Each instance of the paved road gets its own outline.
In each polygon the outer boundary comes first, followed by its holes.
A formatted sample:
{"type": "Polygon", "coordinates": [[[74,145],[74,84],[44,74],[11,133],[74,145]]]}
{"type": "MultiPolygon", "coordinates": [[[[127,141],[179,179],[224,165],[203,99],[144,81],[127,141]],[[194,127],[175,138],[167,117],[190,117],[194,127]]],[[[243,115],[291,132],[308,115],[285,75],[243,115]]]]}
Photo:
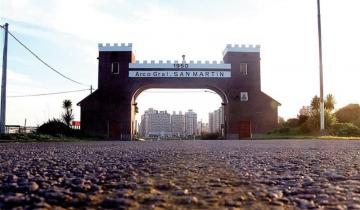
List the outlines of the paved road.
{"type": "Polygon", "coordinates": [[[146,142],[94,142],[70,143],[0,144],[0,209],[35,209],[63,209],[154,209],[300,209],[360,209],[360,141],[336,141],[286,140],[272,141],[168,141],[146,142]]]}

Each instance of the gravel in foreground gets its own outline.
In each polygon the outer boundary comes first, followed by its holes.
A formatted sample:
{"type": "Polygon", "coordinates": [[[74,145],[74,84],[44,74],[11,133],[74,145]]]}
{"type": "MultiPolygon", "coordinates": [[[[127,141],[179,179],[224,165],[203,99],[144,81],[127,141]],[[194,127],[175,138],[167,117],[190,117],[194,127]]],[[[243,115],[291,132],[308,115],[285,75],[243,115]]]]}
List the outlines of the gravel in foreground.
{"type": "Polygon", "coordinates": [[[234,209],[360,209],[360,141],[280,140],[262,141],[168,141],[146,142],[98,142],[56,143],[0,144],[0,209],[234,209]]]}

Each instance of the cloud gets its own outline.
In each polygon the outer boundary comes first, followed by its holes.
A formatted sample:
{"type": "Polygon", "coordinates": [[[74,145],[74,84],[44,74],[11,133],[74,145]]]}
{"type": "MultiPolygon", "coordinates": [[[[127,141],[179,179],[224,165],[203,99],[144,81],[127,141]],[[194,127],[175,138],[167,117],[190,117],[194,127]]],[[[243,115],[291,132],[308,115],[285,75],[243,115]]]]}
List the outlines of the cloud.
{"type": "Polygon", "coordinates": [[[43,86],[40,82],[36,81],[27,75],[8,69],[7,96],[7,124],[22,124],[25,118],[27,118],[28,125],[35,126],[41,124],[49,119],[56,118],[60,118],[62,110],[61,105],[63,99],[70,99],[74,105],[73,107],[76,120],[80,120],[80,108],[75,104],[78,102],[89,94],[89,92],[81,92],[57,95],[13,98],[8,96],[13,96],[33,94],[49,93],[70,90],[74,90],[69,87],[64,86],[50,89],[48,86],[43,86]]]}
{"type": "Polygon", "coordinates": [[[10,69],[9,68],[7,74],[8,82],[11,83],[15,84],[13,83],[24,85],[28,85],[39,86],[39,83],[38,83],[32,79],[28,76],[24,74],[22,74],[10,69]]]}
{"type": "Polygon", "coordinates": [[[19,95],[28,94],[39,93],[48,92],[49,90],[41,83],[33,79],[27,75],[20,73],[10,69],[8,69],[7,76],[7,96],[19,95]]]}
{"type": "MultiPolygon", "coordinates": [[[[148,60],[167,59],[171,60],[180,59],[182,54],[186,54],[188,59],[201,60],[218,60],[222,58],[221,52],[227,43],[251,44],[262,44],[262,86],[265,92],[283,103],[281,109],[295,110],[308,103],[312,96],[318,92],[317,30],[316,25],[316,1],[256,0],[227,0],[225,5],[222,1],[211,0],[204,2],[187,0],[181,1],[171,1],[149,0],[145,1],[105,0],[12,0],[0,2],[5,5],[4,16],[15,22],[10,29],[21,34],[39,37],[53,42],[66,47],[82,55],[75,62],[89,64],[76,72],[80,75],[90,74],[88,69],[96,71],[97,42],[133,42],[137,59],[148,60]],[[296,100],[288,102],[289,92],[296,96],[296,100]],[[284,86],[288,90],[284,93],[284,86]]],[[[347,93],[346,97],[338,98],[345,101],[352,96],[356,100],[354,90],[359,89],[359,84],[356,80],[359,76],[357,57],[360,44],[357,38],[360,32],[355,26],[360,15],[356,11],[360,3],[356,0],[348,0],[346,4],[339,4],[334,1],[323,1],[323,32],[325,79],[325,91],[331,91],[335,96],[347,93]]],[[[26,79],[18,76],[18,82],[27,83],[26,79]]],[[[295,115],[295,111],[287,111],[286,116],[295,115]]],[[[41,52],[46,52],[47,48],[41,48],[41,52]]],[[[62,58],[76,67],[70,63],[68,58],[62,58]]]]}
{"type": "MultiPolygon", "coordinates": [[[[179,59],[181,54],[187,54],[188,58],[196,60],[204,59],[219,60],[223,57],[221,53],[227,43],[237,43],[242,40],[242,44],[258,44],[261,39],[261,32],[258,27],[261,23],[254,13],[235,13],[235,8],[228,12],[219,14],[212,17],[200,10],[201,16],[193,12],[181,12],[178,7],[165,6],[157,0],[136,2],[109,0],[104,1],[90,0],[79,0],[75,1],[65,0],[60,1],[52,0],[42,4],[40,11],[37,3],[41,0],[32,0],[30,1],[20,1],[16,3],[10,3],[8,14],[11,20],[22,21],[22,25],[13,27],[17,32],[48,39],[57,42],[65,42],[60,38],[66,33],[83,43],[78,49],[82,49],[88,57],[93,57],[96,50],[96,43],[101,42],[115,43],[120,42],[133,42],[137,58],[142,59],[168,59],[172,60],[179,59]],[[61,36],[55,36],[56,32],[61,36]],[[109,5],[114,8],[110,10],[109,5]]],[[[244,1],[245,5],[254,8],[260,7],[258,2],[244,1]]],[[[95,60],[86,60],[93,65],[95,60]]],[[[246,11],[246,9],[239,8],[239,11],[246,11]]],[[[201,9],[201,5],[196,5],[201,9]]]]}

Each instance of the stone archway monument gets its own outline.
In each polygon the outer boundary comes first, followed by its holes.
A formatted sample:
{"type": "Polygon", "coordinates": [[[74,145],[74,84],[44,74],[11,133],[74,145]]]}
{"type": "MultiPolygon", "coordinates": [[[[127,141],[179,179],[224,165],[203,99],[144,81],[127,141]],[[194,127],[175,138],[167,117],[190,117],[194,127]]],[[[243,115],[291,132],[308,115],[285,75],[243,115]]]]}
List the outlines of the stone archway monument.
{"type": "Polygon", "coordinates": [[[132,44],[110,45],[99,44],[98,89],[78,103],[81,107],[81,129],[86,132],[117,140],[130,140],[134,138],[135,126],[136,97],[143,91],[150,88],[192,88],[211,89],[222,97],[222,106],[224,113],[224,130],[226,139],[236,139],[249,138],[254,134],[264,133],[273,129],[277,126],[278,118],[277,110],[279,103],[261,91],[260,64],[260,46],[227,45],[223,53],[223,60],[219,62],[215,61],[186,61],[184,55],[182,61],[136,61],[132,44]]]}

